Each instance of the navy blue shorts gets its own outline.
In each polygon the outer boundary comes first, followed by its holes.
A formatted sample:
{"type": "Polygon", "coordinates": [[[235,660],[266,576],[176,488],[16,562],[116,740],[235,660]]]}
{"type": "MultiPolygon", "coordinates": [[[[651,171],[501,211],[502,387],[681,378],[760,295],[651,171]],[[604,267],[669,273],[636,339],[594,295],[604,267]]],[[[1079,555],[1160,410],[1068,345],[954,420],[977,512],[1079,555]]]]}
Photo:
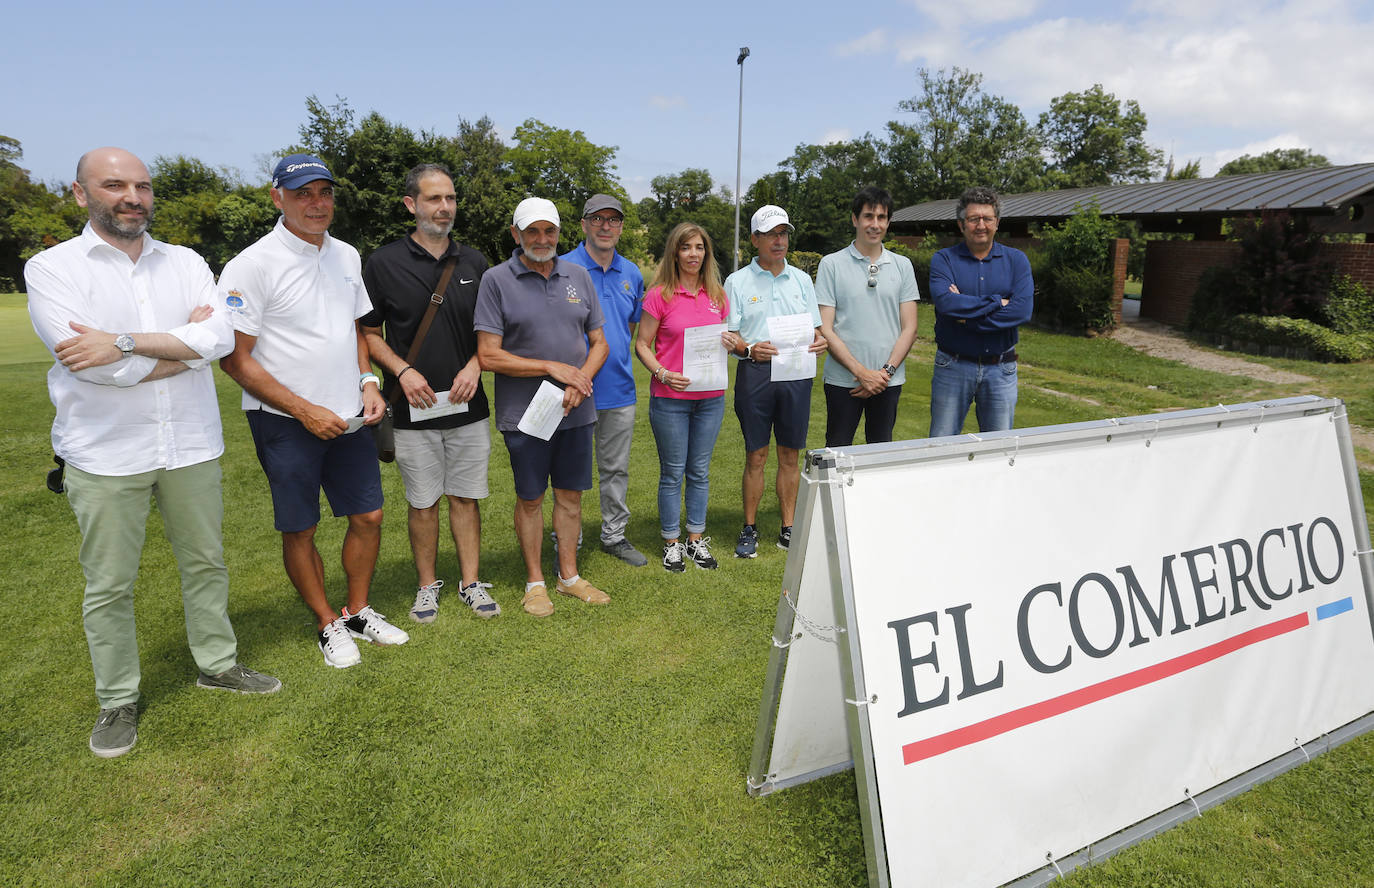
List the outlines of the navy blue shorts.
{"type": "Polygon", "coordinates": [[[516,493],[519,498],[527,501],[541,499],[549,485],[557,489],[583,491],[592,488],[592,463],[594,423],[556,431],[548,442],[516,430],[503,431],[512,469],[516,493]]]}
{"type": "Polygon", "coordinates": [[[375,440],[369,427],[328,440],[317,438],[295,419],[261,410],[245,411],[258,457],[268,479],[274,509],[274,527],[280,532],[291,533],[306,530],[317,525],[320,519],[319,494],[323,488],[335,517],[362,514],[382,509],[383,499],[375,440]]]}
{"type": "Polygon", "coordinates": [[[792,380],[774,383],[770,380],[771,370],[768,362],[739,361],[734,388],[734,407],[743,434],[746,450],[751,452],[768,447],[771,436],[775,435],[777,444],[783,447],[799,450],[805,450],[811,409],[812,379],[792,380]]]}

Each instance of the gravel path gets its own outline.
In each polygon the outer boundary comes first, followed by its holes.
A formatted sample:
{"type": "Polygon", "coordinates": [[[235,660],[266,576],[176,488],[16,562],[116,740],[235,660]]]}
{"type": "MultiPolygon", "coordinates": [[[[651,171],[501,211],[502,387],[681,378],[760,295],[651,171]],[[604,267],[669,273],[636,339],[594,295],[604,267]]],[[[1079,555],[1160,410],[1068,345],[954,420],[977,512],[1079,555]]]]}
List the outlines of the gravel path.
{"type": "Polygon", "coordinates": [[[1139,320],[1121,324],[1111,335],[1114,339],[1151,356],[1177,361],[1193,367],[1279,384],[1313,382],[1312,377],[1272,368],[1265,365],[1229,355],[1220,355],[1193,346],[1186,337],[1164,324],[1147,320],[1139,320]]]}

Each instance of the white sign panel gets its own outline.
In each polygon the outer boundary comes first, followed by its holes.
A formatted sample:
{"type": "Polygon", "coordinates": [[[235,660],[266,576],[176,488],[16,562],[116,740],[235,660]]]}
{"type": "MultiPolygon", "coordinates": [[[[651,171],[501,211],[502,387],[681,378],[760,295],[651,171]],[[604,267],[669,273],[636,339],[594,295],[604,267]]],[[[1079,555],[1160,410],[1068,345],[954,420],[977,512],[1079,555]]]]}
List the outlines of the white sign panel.
{"type": "Polygon", "coordinates": [[[864,708],[871,732],[889,872],[892,885],[997,886],[1086,845],[1374,710],[1374,644],[1355,551],[1363,546],[1355,537],[1330,415],[1124,443],[999,455],[858,473],[843,496],[864,683],[877,700],[864,708]],[[890,515],[913,514],[914,531],[890,515]]]}

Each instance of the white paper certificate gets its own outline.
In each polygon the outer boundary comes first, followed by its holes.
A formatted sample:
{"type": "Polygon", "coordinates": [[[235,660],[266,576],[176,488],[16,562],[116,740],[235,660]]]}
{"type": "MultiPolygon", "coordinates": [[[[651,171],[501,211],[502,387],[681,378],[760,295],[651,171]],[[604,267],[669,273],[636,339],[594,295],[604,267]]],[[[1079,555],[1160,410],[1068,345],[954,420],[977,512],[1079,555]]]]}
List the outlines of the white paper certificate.
{"type": "Polygon", "coordinates": [[[811,315],[807,313],[768,317],[769,340],[779,353],[771,359],[771,382],[815,378],[817,368],[816,355],[808,350],[814,338],[815,329],[811,315]]]}
{"type": "Polygon", "coordinates": [[[410,420],[416,422],[430,420],[468,411],[469,407],[468,402],[450,402],[450,391],[435,392],[435,404],[430,407],[416,407],[412,405],[408,405],[410,420]]]}
{"type": "Polygon", "coordinates": [[[347,422],[347,431],[343,434],[350,434],[355,432],[362,428],[365,423],[365,417],[361,415],[350,417],[341,417],[347,422]]]}
{"type": "Polygon", "coordinates": [[[544,379],[518,423],[518,430],[527,434],[547,441],[557,429],[564,415],[563,410],[564,391],[549,381],[544,379]]]}
{"type": "Polygon", "coordinates": [[[728,385],[727,355],[721,338],[727,327],[724,323],[685,328],[684,333],[683,356],[683,373],[690,381],[685,390],[691,392],[724,390],[728,385]]]}

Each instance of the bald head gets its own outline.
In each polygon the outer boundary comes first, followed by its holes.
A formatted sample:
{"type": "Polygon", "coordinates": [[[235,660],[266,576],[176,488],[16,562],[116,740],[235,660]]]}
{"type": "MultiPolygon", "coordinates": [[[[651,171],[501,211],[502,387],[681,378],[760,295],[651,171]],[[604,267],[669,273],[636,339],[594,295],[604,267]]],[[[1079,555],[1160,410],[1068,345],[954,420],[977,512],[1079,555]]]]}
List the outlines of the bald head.
{"type": "Polygon", "coordinates": [[[73,191],[78,204],[88,209],[91,225],[101,237],[112,243],[140,241],[152,218],[153,198],[151,178],[145,165],[133,153],[112,146],[90,150],[79,159],[73,191]]]}

